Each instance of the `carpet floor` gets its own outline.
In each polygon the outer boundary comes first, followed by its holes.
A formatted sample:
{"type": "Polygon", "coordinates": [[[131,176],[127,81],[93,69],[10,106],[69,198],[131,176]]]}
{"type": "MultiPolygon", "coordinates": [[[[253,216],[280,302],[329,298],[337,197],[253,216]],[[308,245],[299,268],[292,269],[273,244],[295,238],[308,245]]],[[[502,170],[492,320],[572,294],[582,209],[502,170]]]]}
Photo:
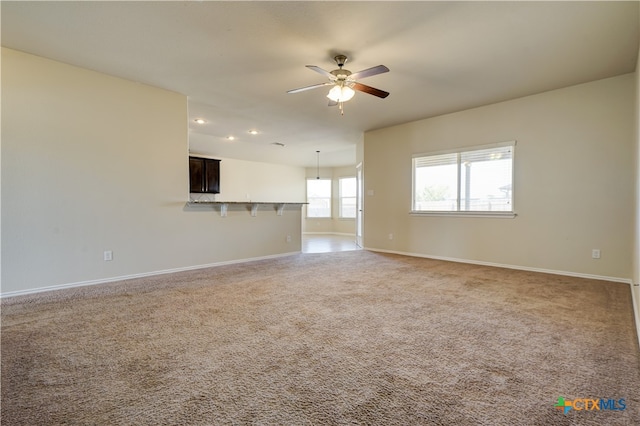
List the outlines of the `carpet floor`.
{"type": "Polygon", "coordinates": [[[1,368],[1,421],[5,425],[451,425],[640,425],[640,360],[629,287],[625,284],[361,251],[305,254],[11,298],[2,300],[1,368]],[[555,407],[560,397],[575,404],[567,413],[555,407]],[[600,407],[583,399],[605,401],[600,407]]]}

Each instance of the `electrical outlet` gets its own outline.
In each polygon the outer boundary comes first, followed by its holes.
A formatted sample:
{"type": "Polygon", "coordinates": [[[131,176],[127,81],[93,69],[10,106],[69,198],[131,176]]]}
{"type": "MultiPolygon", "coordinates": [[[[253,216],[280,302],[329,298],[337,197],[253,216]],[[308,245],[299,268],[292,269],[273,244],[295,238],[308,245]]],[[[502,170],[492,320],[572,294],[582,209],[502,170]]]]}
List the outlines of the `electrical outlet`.
{"type": "Polygon", "coordinates": [[[289,243],[293,240],[292,239],[290,235],[287,235],[286,238],[286,242],[289,243]]]}
{"type": "Polygon", "coordinates": [[[110,250],[106,250],[108,251],[104,251],[103,256],[103,260],[106,261],[112,261],[113,259],[113,252],[110,250]]]}
{"type": "Polygon", "coordinates": [[[389,233],[388,235],[388,239],[391,240],[393,240],[394,236],[394,235],[393,233],[389,233]]]}
{"type": "Polygon", "coordinates": [[[592,249],[592,258],[595,259],[600,259],[601,255],[601,253],[600,249],[592,249]]]}

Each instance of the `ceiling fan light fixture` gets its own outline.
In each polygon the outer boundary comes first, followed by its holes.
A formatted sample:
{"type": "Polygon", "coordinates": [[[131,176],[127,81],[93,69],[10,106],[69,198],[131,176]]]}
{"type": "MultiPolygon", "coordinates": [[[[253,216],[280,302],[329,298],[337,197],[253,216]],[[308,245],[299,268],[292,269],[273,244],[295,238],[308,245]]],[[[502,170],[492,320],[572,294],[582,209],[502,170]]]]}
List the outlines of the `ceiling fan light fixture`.
{"type": "Polygon", "coordinates": [[[330,100],[334,101],[339,103],[348,101],[348,100],[352,99],[356,92],[351,88],[347,86],[343,86],[335,85],[329,92],[327,96],[330,100]]]}

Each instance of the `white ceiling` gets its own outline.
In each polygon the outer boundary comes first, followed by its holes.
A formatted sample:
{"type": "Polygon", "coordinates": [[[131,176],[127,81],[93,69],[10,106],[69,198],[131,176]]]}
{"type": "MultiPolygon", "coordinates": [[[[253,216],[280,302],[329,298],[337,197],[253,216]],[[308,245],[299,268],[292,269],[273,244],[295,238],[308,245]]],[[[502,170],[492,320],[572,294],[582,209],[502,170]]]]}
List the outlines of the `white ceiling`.
{"type": "Polygon", "coordinates": [[[182,93],[189,97],[190,149],[202,154],[300,166],[316,167],[316,149],[321,151],[321,167],[355,164],[355,145],[367,131],[635,71],[639,41],[639,2],[332,2],[316,1],[285,2],[257,1],[233,2],[1,2],[2,45],[56,60],[182,93]],[[304,67],[312,64],[328,70],[336,69],[333,55],[345,53],[350,59],[345,67],[354,72],[384,63],[391,72],[367,78],[361,82],[392,93],[385,99],[358,92],[341,116],[337,107],[327,107],[326,87],[289,95],[285,91],[325,81],[323,76],[304,67]],[[192,122],[197,116],[208,120],[204,126],[192,122]],[[254,136],[247,133],[253,128],[260,132],[254,136]],[[237,138],[232,143],[226,139],[229,134],[237,138]]]}

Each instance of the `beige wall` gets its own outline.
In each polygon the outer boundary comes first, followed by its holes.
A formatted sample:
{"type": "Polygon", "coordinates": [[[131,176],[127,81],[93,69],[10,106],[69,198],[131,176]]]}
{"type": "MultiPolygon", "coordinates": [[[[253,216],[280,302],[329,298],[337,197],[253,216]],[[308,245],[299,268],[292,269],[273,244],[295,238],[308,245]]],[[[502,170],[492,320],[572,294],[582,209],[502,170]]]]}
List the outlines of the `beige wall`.
{"type": "Polygon", "coordinates": [[[640,48],[637,62],[635,76],[635,109],[634,113],[635,123],[635,180],[636,184],[635,205],[635,241],[633,255],[633,284],[632,288],[634,304],[637,331],[640,340],[640,48]]]}
{"type": "MultiPolygon", "coordinates": [[[[96,282],[119,278],[300,251],[301,244],[301,214],[299,209],[287,209],[281,217],[269,206],[261,208],[257,217],[251,217],[246,208],[231,209],[225,218],[208,206],[188,207],[188,170],[187,99],[182,95],[3,48],[2,53],[2,202],[2,295],[47,287],[96,282]],[[104,250],[113,250],[113,261],[103,262],[104,250]]],[[[249,193],[253,201],[304,201],[304,168],[283,167],[223,159],[221,196],[233,197],[249,193]],[[266,186],[259,186],[265,172],[272,176],[266,186]],[[289,184],[295,178],[300,184],[289,184]]]]}
{"type": "MultiPolygon", "coordinates": [[[[303,233],[323,233],[334,234],[355,235],[356,230],[355,225],[355,219],[345,219],[339,218],[339,178],[344,177],[356,177],[356,171],[355,166],[346,166],[348,167],[324,168],[320,168],[320,177],[324,179],[332,179],[332,218],[328,219],[322,218],[306,218],[306,209],[304,210],[303,229],[303,233]]],[[[316,178],[318,174],[317,168],[306,168],[306,178],[316,178]]]]}
{"type": "Polygon", "coordinates": [[[221,186],[219,194],[190,194],[195,199],[219,201],[288,202],[305,202],[305,168],[299,167],[255,162],[208,155],[202,155],[196,152],[191,152],[191,155],[220,159],[220,181],[225,183],[221,186]]]}
{"type": "Polygon", "coordinates": [[[634,110],[634,74],[612,78],[366,133],[364,145],[365,193],[365,221],[364,244],[366,248],[422,255],[629,280],[632,275],[633,224],[635,207],[634,110]],[[409,215],[411,203],[411,155],[417,153],[502,142],[517,140],[515,155],[515,219],[455,217],[418,217],[409,215]],[[596,260],[590,258],[593,247],[601,250],[603,258],[596,260]]]}

